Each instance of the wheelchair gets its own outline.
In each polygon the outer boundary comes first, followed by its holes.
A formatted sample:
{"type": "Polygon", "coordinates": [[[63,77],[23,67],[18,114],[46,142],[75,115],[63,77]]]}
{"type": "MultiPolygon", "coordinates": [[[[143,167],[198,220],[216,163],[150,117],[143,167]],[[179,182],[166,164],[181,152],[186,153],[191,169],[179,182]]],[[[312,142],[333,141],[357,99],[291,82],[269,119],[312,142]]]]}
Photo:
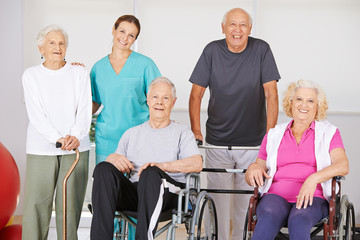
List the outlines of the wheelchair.
{"type": "MultiPolygon", "coordinates": [[[[314,226],[310,235],[313,239],[319,232],[323,231],[323,240],[344,240],[342,239],[351,240],[355,240],[355,213],[353,204],[349,200],[347,195],[341,195],[341,186],[340,181],[344,177],[337,176],[332,179],[332,185],[331,189],[332,193],[329,203],[329,216],[323,219],[314,226]],[[336,194],[337,187],[338,185],[338,191],[336,194]]],[[[251,198],[249,202],[249,206],[247,215],[247,219],[245,219],[243,240],[248,240],[252,237],[255,227],[257,220],[256,211],[256,207],[260,197],[260,195],[257,186],[254,189],[254,194],[251,198]]],[[[289,239],[287,235],[280,231],[275,239],[289,239]]]]}
{"type": "MultiPolygon", "coordinates": [[[[189,240],[205,240],[218,239],[217,218],[215,204],[209,193],[230,194],[254,194],[254,191],[250,190],[209,189],[200,189],[200,173],[189,173],[186,178],[186,188],[181,190],[178,199],[178,206],[176,210],[165,211],[160,214],[159,222],[163,222],[167,221],[167,224],[165,225],[155,233],[155,238],[167,230],[167,240],[175,239],[175,229],[181,224],[185,224],[189,240]],[[192,189],[190,186],[191,178],[194,179],[195,186],[192,189]],[[188,208],[181,206],[189,206],[188,208]],[[182,199],[184,199],[184,205],[182,199]]],[[[114,233],[114,238],[118,240],[123,240],[128,239],[128,226],[129,224],[136,228],[136,224],[132,218],[136,219],[137,213],[128,211],[116,212],[115,216],[120,222],[119,232],[114,233]]],[[[235,173],[245,173],[247,169],[229,169],[207,168],[203,168],[202,172],[235,173]]],[[[233,149],[257,150],[257,147],[233,147],[233,149]]],[[[210,147],[206,146],[198,146],[202,148],[214,148],[214,146],[210,147]]],[[[217,146],[216,148],[225,148],[217,146]]],[[[230,147],[226,147],[227,150],[230,147]]]]}
{"type": "MultiPolygon", "coordinates": [[[[180,191],[179,195],[177,208],[163,212],[160,215],[159,222],[167,222],[164,226],[156,231],[155,238],[166,231],[167,231],[166,239],[171,240],[175,239],[175,232],[179,225],[184,224],[185,225],[189,240],[217,240],[217,218],[215,205],[213,200],[206,191],[200,189],[200,175],[197,173],[189,173],[186,177],[186,187],[180,191]]],[[[136,218],[138,213],[127,211],[117,211],[115,216],[119,221],[120,224],[119,231],[114,233],[114,238],[118,240],[128,240],[128,228],[129,224],[136,228],[136,223],[132,218],[136,218]]]]}
{"type": "MultiPolygon", "coordinates": [[[[200,189],[200,173],[189,173],[186,177],[186,187],[180,191],[178,199],[178,208],[160,213],[159,222],[165,222],[165,225],[156,231],[155,238],[167,231],[166,239],[171,240],[175,239],[175,232],[179,225],[184,224],[188,235],[187,239],[192,240],[217,240],[218,238],[217,215],[214,201],[209,195],[209,193],[232,194],[253,194],[255,191],[243,190],[211,189],[200,189]]],[[[129,235],[128,227],[130,225],[136,228],[136,224],[133,219],[137,219],[137,212],[125,211],[117,211],[115,214],[115,218],[117,218],[120,225],[118,229],[120,229],[114,233],[114,239],[121,240],[127,240],[129,235]]],[[[203,145],[201,141],[197,141],[199,148],[213,148],[235,150],[258,150],[260,147],[243,147],[221,146],[211,146],[203,145]]],[[[203,168],[202,172],[242,173],[246,173],[246,169],[225,169],[203,168]]],[[[88,207],[91,213],[93,211],[90,203],[88,207]]]]}

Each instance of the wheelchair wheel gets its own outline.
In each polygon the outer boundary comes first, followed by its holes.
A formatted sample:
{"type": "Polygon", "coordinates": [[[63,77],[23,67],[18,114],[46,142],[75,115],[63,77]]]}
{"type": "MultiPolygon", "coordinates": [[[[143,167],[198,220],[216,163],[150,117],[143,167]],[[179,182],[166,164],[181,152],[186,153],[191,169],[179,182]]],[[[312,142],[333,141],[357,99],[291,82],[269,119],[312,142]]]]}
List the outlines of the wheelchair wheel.
{"type": "Polygon", "coordinates": [[[354,208],[352,203],[349,203],[347,207],[346,216],[345,233],[345,240],[354,240],[355,238],[355,219],[354,208]]]}
{"type": "Polygon", "coordinates": [[[243,235],[243,240],[250,240],[252,236],[252,232],[251,234],[248,230],[248,216],[249,212],[247,210],[247,212],[244,224],[243,235]]]}
{"type": "Polygon", "coordinates": [[[354,240],[355,238],[355,216],[353,204],[349,201],[349,199],[347,195],[343,195],[341,198],[340,205],[340,218],[338,230],[338,239],[341,240],[354,240]]]}
{"type": "Polygon", "coordinates": [[[195,240],[218,240],[218,235],[217,218],[215,205],[213,200],[206,192],[201,194],[199,194],[196,203],[195,212],[194,216],[192,220],[192,228],[191,233],[192,231],[195,240]]]}

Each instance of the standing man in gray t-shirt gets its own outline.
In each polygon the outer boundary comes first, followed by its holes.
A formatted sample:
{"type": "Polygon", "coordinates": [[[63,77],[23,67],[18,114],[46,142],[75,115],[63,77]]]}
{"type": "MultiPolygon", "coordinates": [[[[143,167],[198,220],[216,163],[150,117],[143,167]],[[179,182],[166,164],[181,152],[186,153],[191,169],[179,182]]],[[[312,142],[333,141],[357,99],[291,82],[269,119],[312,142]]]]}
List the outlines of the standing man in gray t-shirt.
{"type": "MultiPolygon", "coordinates": [[[[226,38],[209,43],[205,48],[190,78],[193,84],[189,102],[189,107],[191,127],[196,139],[203,140],[200,124],[200,110],[202,98],[207,87],[210,91],[210,97],[208,109],[208,119],[206,125],[206,142],[211,145],[230,146],[256,146],[260,145],[263,137],[268,130],[276,125],[278,114],[278,105],[277,82],[280,78],[274,58],[269,46],[265,41],[250,37],[252,22],[251,17],[244,9],[237,8],[231,10],[225,14],[221,27],[226,38]]],[[[206,149],[206,166],[212,168],[246,168],[257,158],[257,151],[251,150],[238,150],[206,149]]],[[[218,214],[219,234],[219,240],[229,240],[230,222],[230,195],[213,194],[218,214]]],[[[234,174],[212,173],[208,175],[208,188],[220,188],[249,189],[242,174],[234,174]]],[[[243,195],[234,195],[233,208],[233,228],[232,239],[242,239],[242,226],[244,222],[249,196],[243,195]]]]}

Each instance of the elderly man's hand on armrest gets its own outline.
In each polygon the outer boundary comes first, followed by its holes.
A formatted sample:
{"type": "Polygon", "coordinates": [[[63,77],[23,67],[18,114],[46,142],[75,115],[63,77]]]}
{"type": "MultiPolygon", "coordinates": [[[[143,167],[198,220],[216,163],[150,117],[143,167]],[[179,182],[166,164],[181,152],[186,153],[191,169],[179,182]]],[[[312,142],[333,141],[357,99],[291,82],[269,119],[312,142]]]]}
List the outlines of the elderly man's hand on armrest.
{"type": "Polygon", "coordinates": [[[106,161],[112,163],[117,169],[123,173],[128,173],[135,168],[134,167],[134,166],[125,156],[115,153],[111,154],[106,158],[106,161]]]}
{"type": "Polygon", "coordinates": [[[169,162],[159,163],[153,162],[149,162],[145,164],[139,169],[138,175],[140,178],[141,172],[149,166],[155,166],[166,172],[172,172],[174,173],[179,172],[183,173],[196,172],[200,172],[202,169],[203,162],[202,161],[202,156],[200,155],[193,155],[193,156],[186,158],[169,162]]]}

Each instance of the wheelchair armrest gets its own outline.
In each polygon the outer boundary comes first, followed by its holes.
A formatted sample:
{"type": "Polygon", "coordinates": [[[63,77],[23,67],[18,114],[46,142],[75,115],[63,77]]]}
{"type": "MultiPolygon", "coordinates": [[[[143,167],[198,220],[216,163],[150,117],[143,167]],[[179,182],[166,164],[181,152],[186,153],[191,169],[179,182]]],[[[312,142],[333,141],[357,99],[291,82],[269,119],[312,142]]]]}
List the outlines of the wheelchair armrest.
{"type": "MultiPolygon", "coordinates": [[[[338,197],[341,196],[341,180],[343,180],[346,178],[343,176],[336,176],[332,178],[331,189],[331,195],[329,203],[330,204],[334,203],[335,204],[338,197]],[[337,185],[338,187],[338,192],[337,189],[337,185]]],[[[329,211],[331,210],[330,208],[329,211]]],[[[331,205],[330,207],[332,207],[331,205]]]]}
{"type": "Polygon", "coordinates": [[[199,173],[191,172],[186,175],[186,189],[190,189],[191,187],[191,179],[194,179],[194,188],[197,189],[197,192],[200,192],[200,175],[199,173]]]}
{"type": "Polygon", "coordinates": [[[187,208],[189,204],[190,192],[196,190],[197,193],[201,192],[200,191],[200,175],[199,173],[191,172],[186,175],[186,184],[185,189],[181,189],[181,191],[179,193],[178,202],[178,206],[177,210],[178,214],[177,213],[178,218],[176,222],[181,223],[181,212],[188,213],[188,208],[187,208]],[[194,181],[194,186],[192,189],[191,182],[192,178],[194,181]],[[183,196],[184,198],[184,205],[183,202],[183,196]],[[185,209],[182,208],[184,207],[185,209]]]}
{"type": "Polygon", "coordinates": [[[255,195],[251,196],[249,203],[248,216],[248,231],[252,231],[253,233],[256,223],[256,209],[258,201],[260,197],[260,194],[257,186],[256,188],[255,186],[254,190],[254,194],[255,195]]]}
{"type": "Polygon", "coordinates": [[[343,180],[345,180],[345,176],[336,176],[332,178],[336,180],[338,181],[343,180]]]}
{"type": "Polygon", "coordinates": [[[335,176],[332,178],[331,191],[331,196],[329,202],[329,219],[328,223],[330,231],[335,230],[337,226],[336,219],[337,221],[336,215],[339,208],[341,192],[341,180],[343,180],[346,178],[343,176],[335,176]],[[338,192],[337,189],[337,185],[338,187],[338,192]]]}

